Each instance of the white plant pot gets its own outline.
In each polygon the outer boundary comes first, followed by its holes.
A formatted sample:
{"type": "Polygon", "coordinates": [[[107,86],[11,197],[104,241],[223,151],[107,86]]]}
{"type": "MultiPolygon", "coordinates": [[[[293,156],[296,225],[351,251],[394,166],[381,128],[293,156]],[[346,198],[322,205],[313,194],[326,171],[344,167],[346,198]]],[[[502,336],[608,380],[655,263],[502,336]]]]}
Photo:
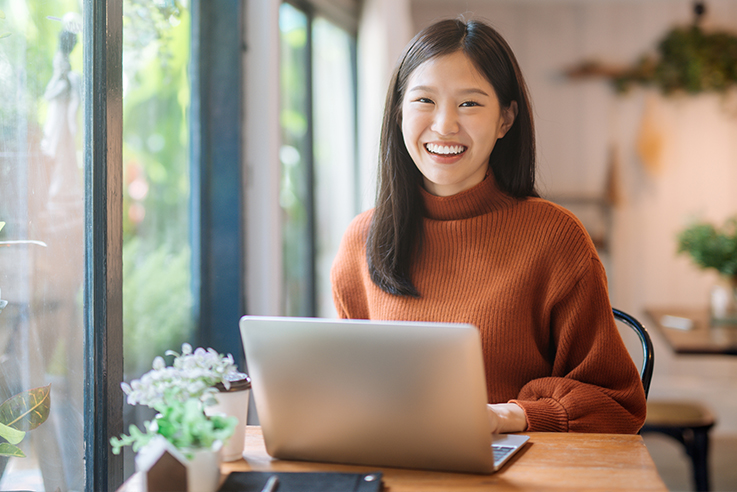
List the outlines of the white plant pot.
{"type": "Polygon", "coordinates": [[[219,487],[221,475],[220,470],[220,453],[209,450],[196,450],[187,467],[187,476],[188,492],[215,492],[219,487]]]}
{"type": "Polygon", "coordinates": [[[231,381],[231,386],[228,391],[221,385],[217,386],[220,392],[215,395],[218,404],[205,407],[205,414],[209,416],[220,414],[221,415],[236,417],[238,421],[233,434],[224,445],[222,451],[222,457],[223,461],[233,461],[241,459],[244,450],[250,391],[250,378],[246,375],[242,373],[238,373],[235,381],[231,381]]]}

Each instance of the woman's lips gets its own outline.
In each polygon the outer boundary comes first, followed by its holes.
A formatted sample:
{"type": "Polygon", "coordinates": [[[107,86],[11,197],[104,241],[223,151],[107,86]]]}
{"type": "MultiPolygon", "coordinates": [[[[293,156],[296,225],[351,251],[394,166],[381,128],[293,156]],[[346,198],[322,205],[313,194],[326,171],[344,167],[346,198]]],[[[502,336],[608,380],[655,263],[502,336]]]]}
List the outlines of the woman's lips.
{"type": "Polygon", "coordinates": [[[446,164],[448,163],[452,163],[461,159],[468,147],[460,144],[443,144],[431,142],[424,144],[424,148],[432,159],[437,162],[446,164]]]}

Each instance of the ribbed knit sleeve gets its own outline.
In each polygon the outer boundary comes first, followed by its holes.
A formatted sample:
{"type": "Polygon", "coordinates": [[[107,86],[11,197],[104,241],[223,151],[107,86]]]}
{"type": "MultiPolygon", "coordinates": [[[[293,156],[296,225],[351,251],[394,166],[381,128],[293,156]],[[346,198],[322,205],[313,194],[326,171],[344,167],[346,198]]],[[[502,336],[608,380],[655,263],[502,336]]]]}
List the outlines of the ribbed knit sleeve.
{"type": "Polygon", "coordinates": [[[369,319],[364,275],[368,273],[365,267],[365,243],[372,214],[372,211],[367,211],[354,218],[345,232],[332,266],[330,275],[334,305],[340,318],[349,319],[369,319]]]}
{"type": "Polygon", "coordinates": [[[553,342],[551,347],[552,369],[549,377],[535,378],[521,388],[518,398],[511,400],[521,406],[526,414],[530,431],[558,431],[620,433],[636,433],[644,422],[646,410],[644,391],[636,369],[628,354],[615,325],[608,298],[603,267],[598,258],[591,258],[590,267],[567,294],[554,306],[551,314],[550,327],[553,342]]]}
{"type": "Polygon", "coordinates": [[[530,431],[558,431],[636,433],[645,420],[645,396],[637,371],[617,331],[609,300],[605,272],[590,238],[576,217],[561,207],[538,198],[518,200],[501,193],[490,176],[476,187],[450,197],[434,197],[424,192],[423,246],[410,265],[410,276],[421,297],[393,296],[381,290],[371,281],[366,261],[365,244],[372,211],[357,216],[346,232],[331,271],[334,302],[340,317],[386,320],[404,320],[471,323],[479,329],[484,357],[489,403],[515,402],[525,410],[530,431]]]}

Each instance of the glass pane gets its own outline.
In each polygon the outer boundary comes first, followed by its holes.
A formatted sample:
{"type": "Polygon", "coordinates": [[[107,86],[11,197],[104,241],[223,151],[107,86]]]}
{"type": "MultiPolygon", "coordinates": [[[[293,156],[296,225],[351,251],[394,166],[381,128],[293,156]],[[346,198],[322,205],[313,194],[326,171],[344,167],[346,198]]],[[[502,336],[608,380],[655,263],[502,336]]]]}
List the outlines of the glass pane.
{"type": "MultiPolygon", "coordinates": [[[[123,66],[123,171],[124,185],[123,208],[123,290],[124,372],[126,381],[139,377],[150,368],[153,358],[169,349],[178,349],[184,341],[192,341],[193,323],[189,231],[189,126],[190,84],[188,74],[190,47],[190,17],[187,3],[179,1],[126,0],[123,4],[124,29],[123,66]]],[[[124,405],[124,428],[151,418],[141,406],[124,405]]],[[[126,476],[133,472],[132,450],[125,448],[126,476]]]]}
{"type": "MultiPolygon", "coordinates": [[[[82,14],[78,0],[0,0],[0,228],[0,352],[0,402],[28,389],[50,386],[50,410],[47,420],[24,436],[18,445],[25,457],[0,457],[0,490],[84,490],[83,421],[83,399],[84,377],[82,296],[84,276],[84,195],[82,145],[83,112],[82,95],[83,81],[82,14]]],[[[4,451],[8,451],[10,444],[0,437],[4,451]]],[[[6,413],[0,421],[9,420],[6,413]]]]}
{"type": "Polygon", "coordinates": [[[283,225],[283,240],[285,283],[285,314],[291,316],[314,316],[311,296],[312,288],[311,257],[312,253],[310,223],[311,216],[309,173],[312,158],[309,125],[309,79],[308,19],[305,14],[288,4],[281,4],[279,18],[281,45],[281,146],[280,153],[282,179],[280,195],[280,204],[284,212],[283,225]]]}
{"type": "Polygon", "coordinates": [[[336,317],[336,312],[333,303],[329,275],[332,262],[336,254],[343,233],[357,211],[356,174],[356,134],[354,58],[355,42],[347,32],[322,18],[316,18],[313,24],[313,90],[315,189],[316,239],[316,282],[318,317],[336,317]]]}

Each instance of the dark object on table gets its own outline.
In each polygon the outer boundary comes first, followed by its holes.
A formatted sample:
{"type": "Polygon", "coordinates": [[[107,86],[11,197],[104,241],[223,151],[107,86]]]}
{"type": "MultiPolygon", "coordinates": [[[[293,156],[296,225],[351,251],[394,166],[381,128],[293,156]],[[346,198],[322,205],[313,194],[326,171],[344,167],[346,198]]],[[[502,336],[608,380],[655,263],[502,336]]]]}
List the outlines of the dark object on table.
{"type": "Polygon", "coordinates": [[[277,492],[378,492],[383,489],[382,472],[360,473],[312,472],[231,472],[218,492],[260,492],[270,477],[274,476],[278,477],[278,484],[277,492]]]}

